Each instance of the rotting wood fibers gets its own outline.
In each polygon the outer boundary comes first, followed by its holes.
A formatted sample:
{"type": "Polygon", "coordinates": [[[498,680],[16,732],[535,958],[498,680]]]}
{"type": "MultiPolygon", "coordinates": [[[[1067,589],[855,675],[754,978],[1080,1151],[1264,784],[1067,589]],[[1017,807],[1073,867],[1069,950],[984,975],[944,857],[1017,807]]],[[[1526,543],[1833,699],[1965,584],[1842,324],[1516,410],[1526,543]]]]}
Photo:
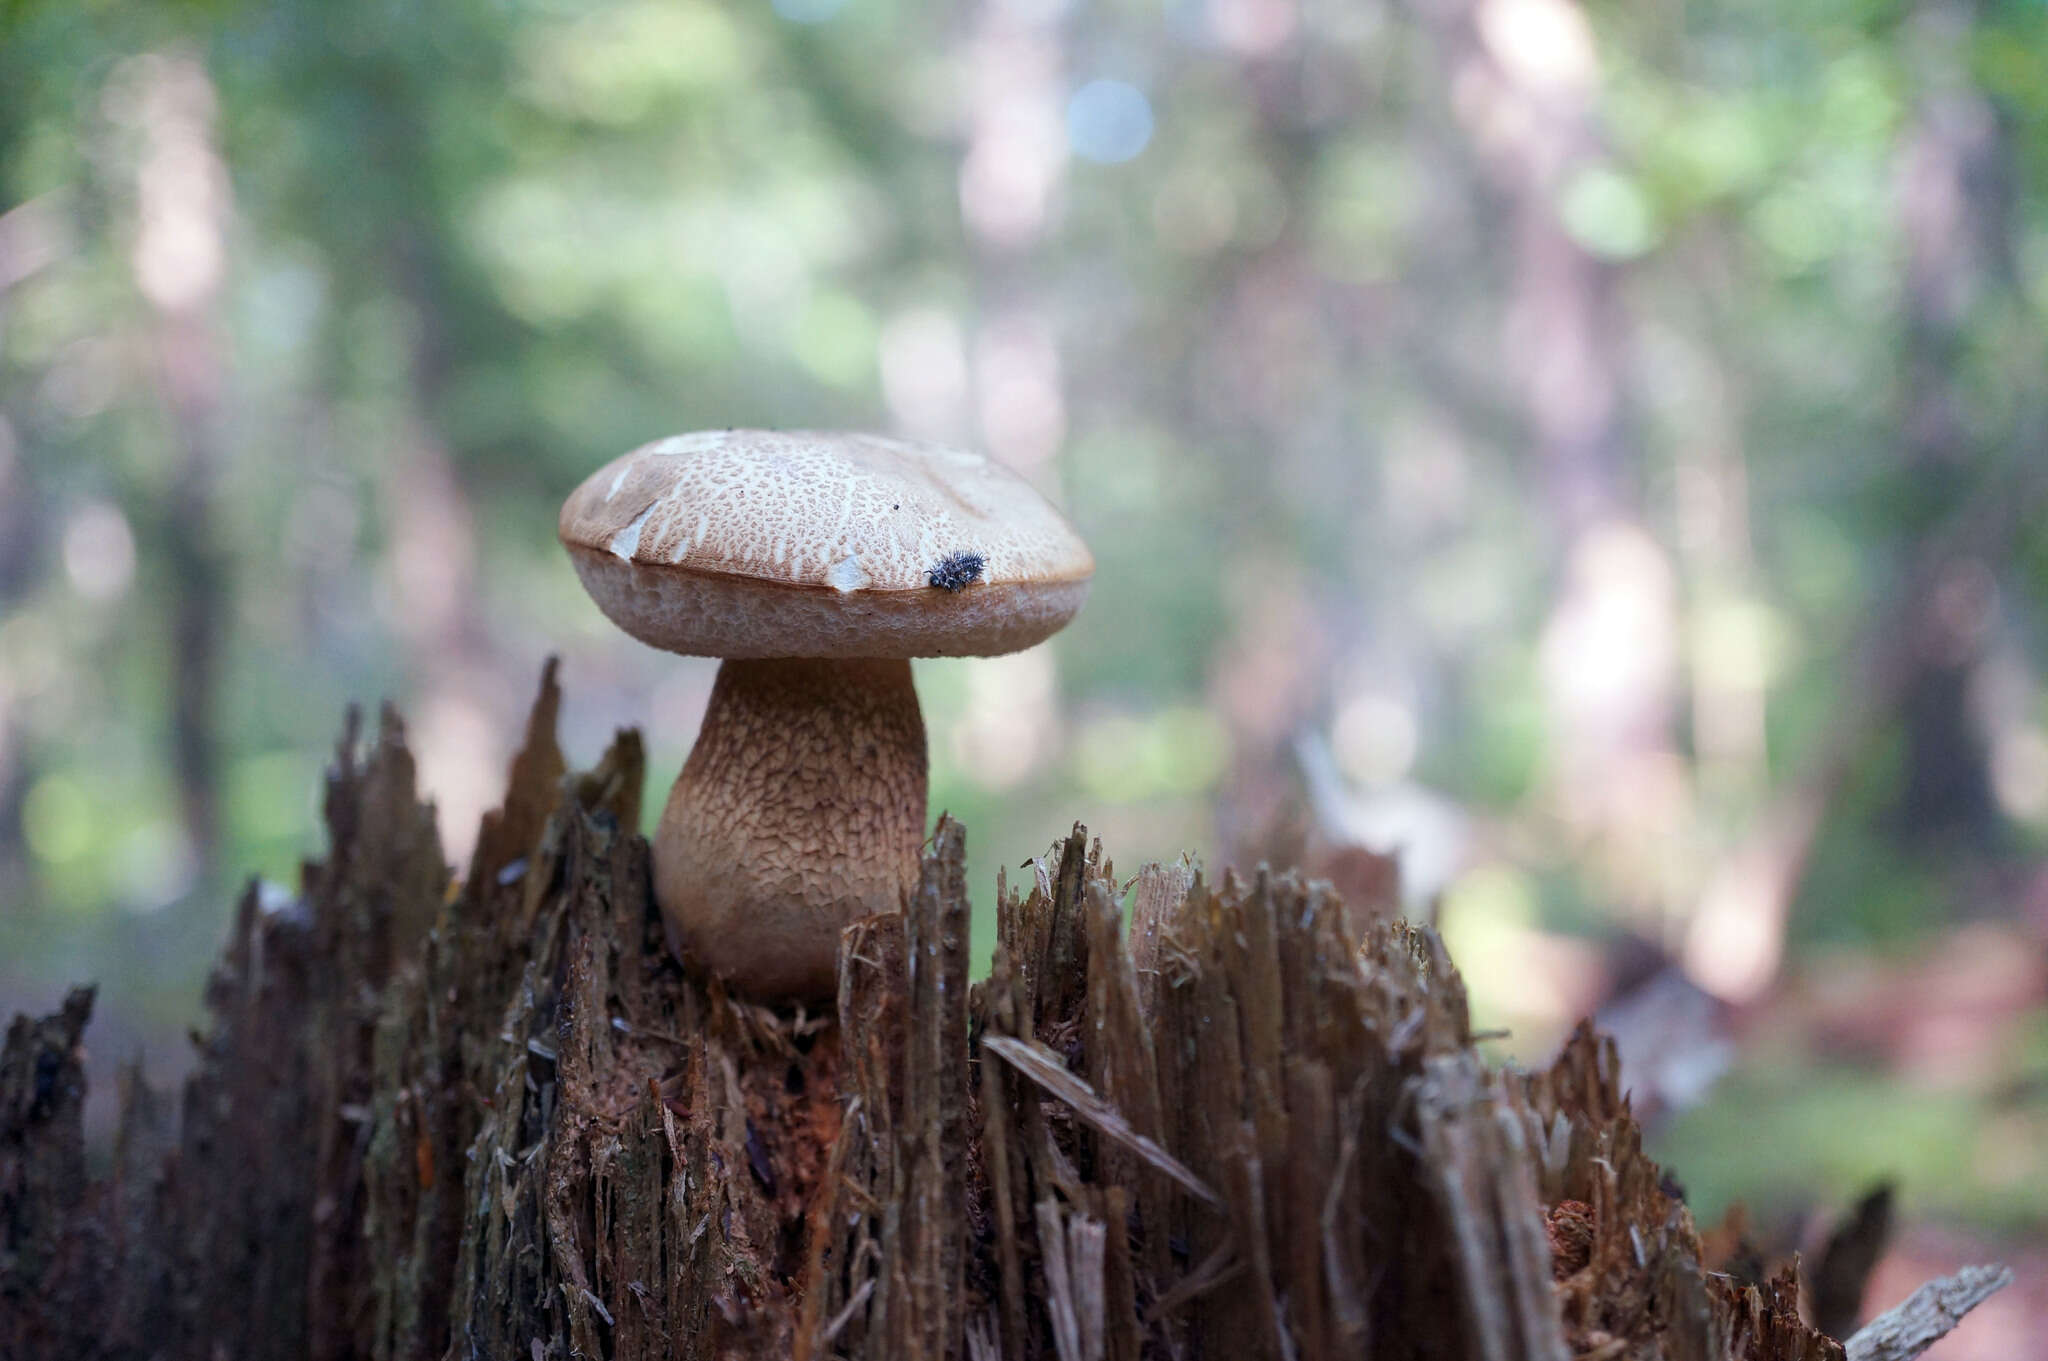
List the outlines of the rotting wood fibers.
{"type": "Polygon", "coordinates": [[[486,817],[468,873],[451,885],[394,715],[364,752],[350,729],[328,780],[329,853],[289,910],[266,913],[247,895],[207,994],[213,1017],[175,1136],[163,1103],[130,1080],[113,1174],[84,1180],[75,1101],[88,994],[50,1022],[15,1024],[0,1074],[0,1356],[319,1358],[994,1358],[1124,1361],[1158,1358],[1833,1358],[1841,1349],[1800,1322],[1792,1275],[1751,1287],[1705,1273],[1691,1215],[1641,1146],[1611,1044],[1584,1028],[1545,1072],[1492,1071],[1474,1052],[1462,983],[1435,935],[1286,873],[1207,881],[1184,867],[1148,867],[1126,882],[1079,827],[1040,862],[1029,889],[1002,888],[991,973],[971,985],[963,829],[942,818],[905,914],[862,920],[845,935],[836,1015],[770,1011],[686,975],[664,949],[639,822],[640,742],[625,732],[593,771],[570,776],[553,737],[559,695],[550,666],[502,809],[486,817]]]}

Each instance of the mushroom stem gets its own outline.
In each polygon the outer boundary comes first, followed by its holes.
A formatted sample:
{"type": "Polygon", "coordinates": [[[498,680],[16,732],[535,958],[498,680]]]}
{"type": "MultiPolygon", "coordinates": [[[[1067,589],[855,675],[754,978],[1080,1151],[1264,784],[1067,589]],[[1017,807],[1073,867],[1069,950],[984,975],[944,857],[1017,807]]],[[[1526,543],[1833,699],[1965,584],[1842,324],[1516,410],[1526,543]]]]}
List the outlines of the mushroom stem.
{"type": "Polygon", "coordinates": [[[653,847],[655,892],[674,946],[684,958],[758,997],[824,998],[835,990],[839,931],[858,917],[900,909],[915,880],[927,809],[926,739],[909,663],[898,659],[725,660],[720,668],[698,739],[668,799],[653,847]]]}

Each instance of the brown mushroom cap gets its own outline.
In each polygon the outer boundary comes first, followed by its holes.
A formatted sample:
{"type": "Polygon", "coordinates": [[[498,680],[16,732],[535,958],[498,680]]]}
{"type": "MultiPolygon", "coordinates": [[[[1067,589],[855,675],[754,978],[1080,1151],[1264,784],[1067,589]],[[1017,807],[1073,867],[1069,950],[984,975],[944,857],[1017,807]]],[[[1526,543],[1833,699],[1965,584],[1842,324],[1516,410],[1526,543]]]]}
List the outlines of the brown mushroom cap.
{"type": "Polygon", "coordinates": [[[832,432],[732,430],[680,435],[648,444],[598,470],[567,498],[558,531],[589,594],[618,626],[651,646],[683,654],[729,658],[996,655],[1030,647],[1064,626],[1084,601],[1094,560],[1055,508],[1014,472],[978,454],[927,443],[832,432]]]}

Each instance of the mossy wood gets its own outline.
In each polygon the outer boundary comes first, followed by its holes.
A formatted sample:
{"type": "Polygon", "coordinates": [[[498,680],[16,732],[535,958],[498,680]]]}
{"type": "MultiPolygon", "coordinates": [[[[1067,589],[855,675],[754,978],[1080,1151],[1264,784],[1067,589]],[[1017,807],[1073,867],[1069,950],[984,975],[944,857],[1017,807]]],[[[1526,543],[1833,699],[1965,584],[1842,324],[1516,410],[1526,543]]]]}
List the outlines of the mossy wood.
{"type": "Polygon", "coordinates": [[[207,997],[213,1018],[174,1129],[167,1101],[127,1079],[111,1172],[88,1178],[81,1134],[83,989],[53,1018],[15,1021],[0,1070],[0,1356],[11,1358],[823,1358],[1122,1361],[1144,1358],[1833,1358],[1841,1348],[1800,1323],[1790,1275],[1752,1286],[1705,1272],[1691,1216],[1641,1149],[1610,1043],[1583,1029],[1546,1073],[1495,1072],[1474,1051],[1462,985],[1435,936],[1286,874],[1208,882],[1184,868],[1150,866],[1125,883],[1079,828],[1001,897],[993,973],[971,987],[962,828],[942,819],[906,914],[859,922],[843,942],[837,1016],[769,1011],[686,976],[665,952],[639,826],[640,742],[627,732],[591,772],[569,776],[553,735],[559,696],[550,667],[503,808],[485,818],[467,875],[450,882],[396,717],[362,751],[352,722],[328,781],[329,855],[284,911],[245,896],[207,997]]]}

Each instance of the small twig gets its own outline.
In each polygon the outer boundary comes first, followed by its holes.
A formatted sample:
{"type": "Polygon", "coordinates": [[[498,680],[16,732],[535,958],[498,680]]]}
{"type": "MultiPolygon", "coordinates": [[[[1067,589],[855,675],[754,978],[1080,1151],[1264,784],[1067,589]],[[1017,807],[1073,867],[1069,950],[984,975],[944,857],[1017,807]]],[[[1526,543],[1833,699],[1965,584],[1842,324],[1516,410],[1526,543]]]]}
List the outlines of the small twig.
{"type": "Polygon", "coordinates": [[[1966,1267],[1951,1276],[1938,1278],[1920,1287],[1905,1302],[1884,1313],[1853,1335],[1845,1345],[1848,1361],[1910,1361],[1952,1330],[1970,1310],[2014,1279],[2009,1267],[1985,1265],[1966,1267]]]}
{"type": "Polygon", "coordinates": [[[820,1348],[828,1347],[851,1320],[872,1294],[875,1287],[875,1278],[871,1276],[862,1282],[847,1302],[827,1325],[819,1343],[820,1348]]]}
{"type": "Polygon", "coordinates": [[[1245,1259],[1236,1252],[1234,1240],[1225,1239],[1202,1263],[1154,1301],[1149,1312],[1148,1321],[1154,1323],[1175,1312],[1203,1294],[1228,1282],[1244,1271],[1247,1266],[1245,1259]]]}
{"type": "Polygon", "coordinates": [[[989,1035],[983,1038],[984,1047],[998,1055],[1019,1073],[1068,1105],[1081,1119],[1102,1134],[1129,1149],[1213,1209],[1226,1209],[1225,1199],[1198,1176],[1152,1140],[1135,1132],[1119,1113],[1085,1081],[1069,1071],[1058,1057],[1043,1045],[1009,1036],[989,1035]]]}

